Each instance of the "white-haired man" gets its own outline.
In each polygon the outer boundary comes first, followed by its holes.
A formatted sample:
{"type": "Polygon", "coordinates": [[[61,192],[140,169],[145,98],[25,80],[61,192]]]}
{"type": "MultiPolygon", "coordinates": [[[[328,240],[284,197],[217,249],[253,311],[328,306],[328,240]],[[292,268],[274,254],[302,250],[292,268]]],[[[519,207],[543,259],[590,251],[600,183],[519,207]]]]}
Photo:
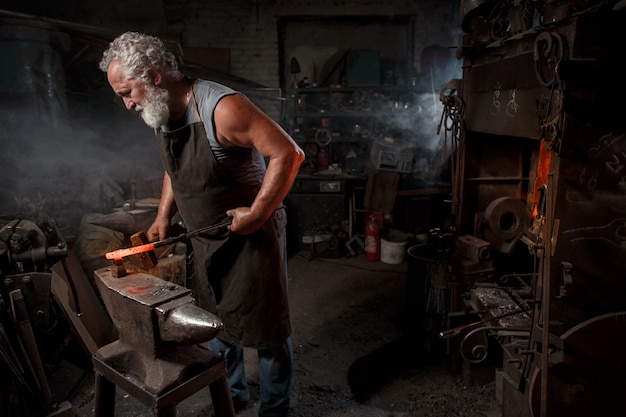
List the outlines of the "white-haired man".
{"type": "Polygon", "coordinates": [[[278,210],[290,188],[305,154],[284,130],[242,94],[218,83],[200,79],[190,79],[179,70],[176,58],[157,37],[128,31],[115,39],[104,53],[100,66],[113,90],[124,102],[127,109],[138,112],[146,123],[155,129],[159,151],[165,168],[162,193],[155,221],[146,233],[150,240],[165,239],[173,216],[177,211],[190,231],[233,218],[228,233],[218,239],[206,235],[192,238],[194,270],[193,291],[199,306],[217,314],[224,323],[224,332],[209,342],[209,349],[226,352],[231,393],[236,406],[246,404],[250,396],[244,368],[243,347],[256,348],[259,360],[260,398],[259,417],[288,416],[293,375],[292,362],[291,329],[287,296],[286,217],[284,210],[278,210]]]}

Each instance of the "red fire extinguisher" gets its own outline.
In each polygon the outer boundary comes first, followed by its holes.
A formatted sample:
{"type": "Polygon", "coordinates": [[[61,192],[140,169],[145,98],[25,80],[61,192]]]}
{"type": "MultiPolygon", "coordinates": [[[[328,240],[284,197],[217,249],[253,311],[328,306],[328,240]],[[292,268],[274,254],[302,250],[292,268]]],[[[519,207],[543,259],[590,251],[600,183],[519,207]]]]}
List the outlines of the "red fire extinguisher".
{"type": "Polygon", "coordinates": [[[378,217],[375,213],[371,213],[366,217],[365,228],[365,251],[367,261],[375,262],[380,259],[380,230],[378,217]]]}

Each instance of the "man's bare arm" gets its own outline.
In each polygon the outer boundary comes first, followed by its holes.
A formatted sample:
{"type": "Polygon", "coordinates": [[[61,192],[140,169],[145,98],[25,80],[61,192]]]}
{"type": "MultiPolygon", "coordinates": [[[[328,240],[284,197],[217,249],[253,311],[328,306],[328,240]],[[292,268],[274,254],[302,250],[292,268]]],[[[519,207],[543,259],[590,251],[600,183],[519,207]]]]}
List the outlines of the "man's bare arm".
{"type": "Polygon", "coordinates": [[[264,157],[268,158],[268,165],[266,174],[260,190],[251,206],[231,209],[227,214],[233,217],[231,228],[233,232],[244,234],[252,233],[256,230],[269,218],[276,207],[283,201],[290,189],[301,164],[304,159],[304,152],[295,142],[279,125],[266,115],[245,97],[239,94],[223,97],[215,111],[215,122],[218,141],[224,146],[239,146],[257,149],[264,157]]]}
{"type": "Polygon", "coordinates": [[[153,223],[147,231],[147,237],[149,241],[162,240],[166,238],[170,225],[171,219],[177,211],[177,209],[174,198],[174,194],[172,189],[171,180],[167,172],[165,172],[163,180],[162,191],[157,214],[153,223]]]}

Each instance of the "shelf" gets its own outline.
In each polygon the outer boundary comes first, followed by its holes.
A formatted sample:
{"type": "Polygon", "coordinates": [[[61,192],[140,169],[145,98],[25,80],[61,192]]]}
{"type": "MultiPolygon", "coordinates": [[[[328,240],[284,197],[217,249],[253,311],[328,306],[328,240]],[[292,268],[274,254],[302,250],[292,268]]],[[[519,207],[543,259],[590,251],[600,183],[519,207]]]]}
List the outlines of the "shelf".
{"type": "Polygon", "coordinates": [[[527,177],[474,177],[470,178],[465,178],[464,181],[486,181],[501,181],[505,182],[510,181],[527,181],[530,179],[527,177]]]}
{"type": "Polygon", "coordinates": [[[368,177],[364,174],[351,174],[347,173],[333,174],[312,174],[298,173],[295,180],[317,180],[321,181],[328,180],[334,180],[357,181],[365,181],[368,177]]]}
{"type": "Polygon", "coordinates": [[[304,169],[310,172],[324,172],[327,164],[336,165],[344,171],[361,174],[372,159],[371,153],[376,142],[388,136],[401,141],[408,133],[406,128],[407,122],[415,116],[415,110],[412,106],[413,91],[395,86],[365,86],[350,88],[346,87],[336,88],[308,88],[298,89],[292,92],[289,107],[288,132],[305,151],[307,157],[304,169]]]}
{"type": "Polygon", "coordinates": [[[318,118],[343,117],[349,118],[352,117],[372,117],[376,112],[365,112],[343,111],[330,111],[308,112],[304,112],[296,111],[294,114],[295,117],[318,118]]]}
{"type": "MultiPolygon", "coordinates": [[[[369,137],[355,136],[332,136],[330,143],[354,143],[358,142],[363,143],[372,143],[375,139],[369,137]]],[[[296,132],[293,135],[294,140],[299,143],[312,142],[316,142],[315,136],[309,135],[301,135],[296,132]]]]}
{"type": "Polygon", "coordinates": [[[294,91],[291,95],[304,94],[333,93],[352,93],[356,91],[381,92],[388,92],[405,93],[408,91],[406,87],[388,86],[356,86],[354,87],[319,87],[299,88],[294,91]]]}
{"type": "Polygon", "coordinates": [[[411,113],[409,109],[398,109],[396,110],[389,110],[357,111],[330,111],[308,112],[295,111],[294,115],[295,117],[312,118],[327,118],[336,117],[349,118],[368,117],[383,118],[393,116],[401,115],[404,113],[411,113]]]}

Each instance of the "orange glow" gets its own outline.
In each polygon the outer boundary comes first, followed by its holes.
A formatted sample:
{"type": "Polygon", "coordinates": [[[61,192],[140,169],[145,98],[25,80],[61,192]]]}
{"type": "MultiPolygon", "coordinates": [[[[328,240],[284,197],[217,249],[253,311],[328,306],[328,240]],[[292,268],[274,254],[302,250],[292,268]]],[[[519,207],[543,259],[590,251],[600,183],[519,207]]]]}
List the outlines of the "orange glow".
{"type": "Polygon", "coordinates": [[[147,244],[136,246],[124,249],[120,249],[115,251],[106,253],[105,255],[106,259],[112,259],[110,260],[119,259],[125,257],[142,253],[147,252],[154,249],[154,244],[151,243],[147,244]]]}
{"type": "Polygon", "coordinates": [[[535,182],[534,185],[534,190],[532,208],[532,215],[534,219],[538,213],[538,206],[539,195],[538,188],[543,185],[547,184],[547,175],[550,168],[551,158],[551,152],[547,150],[545,144],[540,143],[540,149],[535,182]]]}
{"type": "Polygon", "coordinates": [[[144,286],[129,285],[124,287],[124,293],[131,295],[145,294],[148,287],[144,286]]]}

